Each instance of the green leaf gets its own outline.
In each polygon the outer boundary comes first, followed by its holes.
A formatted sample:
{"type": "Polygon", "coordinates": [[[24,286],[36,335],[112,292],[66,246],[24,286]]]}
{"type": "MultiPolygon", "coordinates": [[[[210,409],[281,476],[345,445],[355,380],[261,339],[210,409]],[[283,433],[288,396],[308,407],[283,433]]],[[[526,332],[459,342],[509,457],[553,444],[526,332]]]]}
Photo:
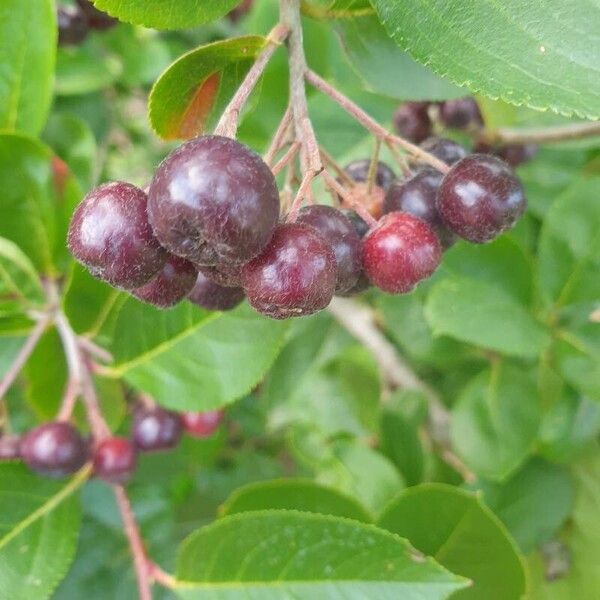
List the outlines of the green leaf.
{"type": "Polygon", "coordinates": [[[303,14],[312,18],[321,19],[350,19],[362,16],[373,14],[374,10],[369,1],[370,0],[301,0],[301,9],[303,14]]]}
{"type": "Polygon", "coordinates": [[[156,29],[186,29],[211,22],[220,18],[226,14],[238,4],[240,0],[211,0],[207,2],[203,0],[129,0],[125,3],[121,0],[94,0],[95,7],[123,21],[156,29]]]}
{"type": "Polygon", "coordinates": [[[436,75],[427,68],[416,62],[399,48],[389,37],[375,15],[361,18],[342,20],[337,23],[336,28],[339,33],[342,46],[351,65],[363,81],[368,90],[400,100],[441,100],[454,97],[464,97],[464,91],[436,75]]]}
{"type": "Polygon", "coordinates": [[[44,300],[43,291],[40,280],[34,267],[29,259],[14,242],[0,237],[0,309],[6,311],[7,305],[24,306],[31,303],[40,305],[44,300]]]}
{"type": "Polygon", "coordinates": [[[5,463],[0,465],[0,499],[3,517],[0,526],[0,596],[12,600],[43,600],[50,598],[55,588],[66,573],[75,555],[80,521],[80,510],[78,500],[73,494],[87,478],[88,473],[85,469],[68,482],[58,482],[41,478],[17,463],[5,463]]]}
{"type": "Polygon", "coordinates": [[[258,36],[245,36],[212,43],[191,51],[179,58],[160,77],[151,91],[149,103],[149,115],[152,126],[158,135],[165,139],[189,139],[210,128],[237,88],[266,42],[265,38],[258,36]]]}
{"type": "Polygon", "coordinates": [[[566,469],[535,458],[508,480],[500,484],[491,482],[481,481],[477,487],[482,491],[484,501],[505,525],[523,552],[528,554],[541,544],[552,538],[570,515],[573,503],[574,493],[571,477],[566,469]]]}
{"type": "Polygon", "coordinates": [[[15,134],[0,134],[0,179],[3,183],[3,190],[0,199],[0,235],[13,241],[29,257],[36,268],[44,273],[54,273],[57,268],[62,269],[70,260],[65,242],[68,223],[78,196],[79,192],[72,179],[68,179],[57,190],[53,176],[51,152],[44,145],[30,138],[15,134]]]}
{"type": "Polygon", "coordinates": [[[289,479],[280,479],[264,482],[252,483],[236,490],[220,508],[220,515],[224,516],[251,511],[258,511],[272,509],[281,509],[294,510],[348,518],[364,522],[371,522],[372,518],[366,510],[357,501],[335,490],[316,483],[311,480],[289,479]]]}
{"type": "Polygon", "coordinates": [[[0,75],[0,130],[20,131],[36,136],[42,129],[51,104],[57,38],[56,27],[55,5],[52,0],[3,0],[0,6],[0,61],[2,68],[0,75]]]}
{"type": "Polygon", "coordinates": [[[539,284],[543,297],[549,305],[553,303],[558,307],[578,302],[597,300],[600,296],[600,279],[597,275],[600,268],[600,205],[598,201],[598,189],[600,185],[600,177],[586,177],[575,181],[554,203],[548,211],[542,229],[539,246],[539,284]]]}
{"type": "Polygon", "coordinates": [[[226,314],[205,312],[188,303],[183,303],[170,311],[160,311],[131,299],[125,303],[115,324],[115,337],[112,348],[116,363],[107,370],[111,377],[123,377],[134,386],[155,397],[159,403],[177,410],[211,410],[228,404],[241,397],[259,382],[274,360],[283,342],[287,327],[287,323],[270,320],[257,315],[246,304],[226,314]]]}
{"type": "Polygon", "coordinates": [[[378,525],[406,538],[418,549],[452,571],[472,580],[473,586],[455,593],[453,600],[519,600],[525,591],[525,573],[517,548],[501,523],[495,516],[475,495],[444,484],[424,484],[406,490],[389,506],[379,520],[378,525]]]}
{"type": "Polygon", "coordinates": [[[600,68],[584,40],[594,39],[600,25],[600,9],[594,4],[583,10],[577,0],[549,0],[542,3],[513,0],[491,3],[484,0],[473,0],[468,4],[443,0],[417,0],[413,2],[390,2],[386,0],[370,0],[387,32],[401,48],[407,51],[417,60],[458,85],[467,86],[471,91],[518,105],[523,104],[539,110],[549,109],[569,116],[575,114],[585,118],[596,119],[600,117],[600,68]]]}
{"type": "Polygon", "coordinates": [[[349,600],[364,598],[401,598],[405,600],[430,600],[447,598],[450,594],[464,585],[463,581],[440,567],[432,560],[417,553],[401,538],[372,526],[344,519],[292,511],[267,511],[259,513],[245,513],[224,518],[194,533],[183,542],[178,555],[176,574],[178,582],[176,589],[178,596],[187,600],[219,597],[224,598],[250,597],[271,600],[290,597],[302,599],[319,599],[343,597],[349,600]]]}
{"type": "Polygon", "coordinates": [[[521,465],[532,451],[540,423],[541,414],[536,387],[526,371],[510,366],[497,363],[494,367],[479,374],[466,388],[452,411],[451,432],[453,446],[469,467],[479,474],[490,479],[499,480],[505,479],[521,465]]]}

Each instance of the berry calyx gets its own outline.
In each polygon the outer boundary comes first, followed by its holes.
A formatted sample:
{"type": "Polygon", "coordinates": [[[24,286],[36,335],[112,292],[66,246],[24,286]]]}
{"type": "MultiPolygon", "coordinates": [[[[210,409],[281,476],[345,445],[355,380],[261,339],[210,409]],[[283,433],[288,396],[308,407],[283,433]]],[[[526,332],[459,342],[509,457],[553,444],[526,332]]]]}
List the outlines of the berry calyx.
{"type": "Polygon", "coordinates": [[[87,20],[80,10],[75,7],[69,6],[58,6],[57,11],[58,37],[58,42],[59,46],[79,45],[84,41],[88,34],[89,29],[87,20]]]}
{"type": "Polygon", "coordinates": [[[135,469],[136,463],[136,454],[133,446],[128,439],[120,437],[110,437],[101,441],[96,448],[93,455],[93,472],[95,476],[111,484],[120,484],[126,482],[132,475],[135,469]]]}
{"type": "Polygon", "coordinates": [[[468,155],[467,151],[463,146],[452,140],[444,138],[431,137],[427,139],[421,144],[421,148],[436,157],[450,166],[457,162],[468,155]]]}
{"type": "Polygon", "coordinates": [[[272,240],[262,254],[243,267],[242,280],[249,302],[258,312],[277,319],[309,315],[326,307],[332,299],[336,284],[336,259],[332,248],[315,229],[301,223],[281,224],[276,230],[272,240]]]}
{"type": "Polygon", "coordinates": [[[159,244],[152,231],[146,215],[147,198],[144,192],[131,184],[122,182],[113,182],[101,186],[91,191],[77,207],[70,223],[68,235],[68,245],[71,252],[76,259],[89,269],[92,275],[113,285],[125,289],[133,289],[142,286],[155,276],[164,265],[167,259],[167,253],[159,244]]]}
{"type": "Polygon", "coordinates": [[[149,189],[148,216],[153,229],[161,244],[172,253],[187,259],[198,265],[216,265],[223,262],[244,263],[259,254],[270,240],[279,218],[279,195],[274,178],[269,168],[260,156],[247,147],[230,138],[211,135],[199,137],[183,144],[165,159],[158,168],[149,189]]]}
{"type": "Polygon", "coordinates": [[[439,240],[430,226],[420,219],[404,212],[391,212],[380,219],[379,224],[368,233],[363,242],[363,261],[365,273],[375,286],[389,293],[406,293],[411,291],[417,283],[431,275],[440,263],[441,257],[441,248],[439,240]]]}
{"type": "Polygon", "coordinates": [[[164,450],[172,448],[178,444],[182,431],[181,421],[178,414],[158,407],[137,407],[134,413],[133,422],[132,438],[134,446],[137,450],[147,452],[164,450]]]}
{"type": "Polygon", "coordinates": [[[196,283],[186,298],[194,304],[208,310],[215,311],[226,311],[231,310],[240,304],[243,300],[245,296],[243,288],[237,287],[221,286],[203,273],[199,272],[196,279],[196,283]]]}
{"type": "Polygon", "coordinates": [[[361,250],[361,241],[351,221],[340,211],[330,206],[318,205],[311,205],[301,209],[298,215],[297,222],[306,224],[316,229],[330,245],[334,252],[336,261],[336,282],[335,293],[344,292],[354,287],[362,271],[361,250]]]}
{"type": "Polygon", "coordinates": [[[438,211],[448,228],[461,237],[473,243],[484,243],[489,242],[508,229],[512,227],[524,212],[526,207],[526,199],[522,185],[510,167],[500,159],[489,155],[476,154],[467,157],[456,163],[444,178],[438,191],[437,202],[438,211]]]}
{"type": "Polygon", "coordinates": [[[443,124],[448,128],[465,129],[472,127],[479,127],[483,126],[483,119],[478,105],[474,98],[470,97],[460,98],[461,99],[448,100],[442,103],[440,107],[440,118],[443,124]]]}
{"type": "Polygon", "coordinates": [[[415,143],[420,143],[431,135],[432,125],[428,112],[429,106],[429,102],[409,102],[400,106],[395,112],[393,117],[394,127],[400,136],[415,143]]]}
{"type": "Polygon", "coordinates": [[[181,418],[184,429],[188,435],[197,438],[202,438],[210,436],[217,430],[223,420],[224,414],[224,410],[214,410],[216,411],[196,412],[185,412],[181,414],[181,418]]]}
{"type": "Polygon", "coordinates": [[[456,236],[447,229],[437,210],[436,201],[437,193],[443,178],[442,174],[433,168],[425,167],[419,171],[407,180],[394,184],[386,195],[383,212],[388,213],[396,211],[403,211],[421,219],[427,223],[437,234],[443,247],[447,248],[456,240],[456,236]]]}
{"type": "Polygon", "coordinates": [[[172,307],[185,298],[194,286],[197,278],[197,271],[192,263],[174,255],[169,255],[167,261],[159,273],[148,283],[131,291],[132,295],[142,301],[163,309],[172,307]]]}
{"type": "MultiPolygon", "coordinates": [[[[354,160],[345,166],[344,170],[352,180],[358,183],[366,183],[368,179],[368,175],[371,163],[371,158],[354,160]]],[[[394,171],[383,161],[378,161],[376,170],[374,183],[381,188],[387,190],[396,179],[394,171]]]]}
{"type": "Polygon", "coordinates": [[[88,446],[80,434],[70,423],[60,421],[46,423],[31,430],[22,437],[20,444],[20,455],[28,467],[35,472],[51,477],[60,477],[74,473],[84,465],[88,458],[88,446]]]}

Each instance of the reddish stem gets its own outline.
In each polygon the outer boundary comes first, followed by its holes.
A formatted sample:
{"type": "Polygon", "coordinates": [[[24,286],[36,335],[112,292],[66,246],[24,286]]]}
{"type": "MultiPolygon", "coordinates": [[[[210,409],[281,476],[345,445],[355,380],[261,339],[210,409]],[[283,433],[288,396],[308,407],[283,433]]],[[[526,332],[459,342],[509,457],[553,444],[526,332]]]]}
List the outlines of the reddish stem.
{"type": "Polygon", "coordinates": [[[322,175],[328,185],[335,192],[341,196],[344,201],[351,206],[370,227],[374,227],[377,223],[377,221],[360,202],[357,202],[352,195],[348,193],[346,189],[339,184],[334,177],[326,171],[322,171],[322,175]]]}
{"type": "Polygon", "coordinates": [[[309,170],[304,176],[290,209],[287,219],[288,222],[294,222],[296,219],[299,211],[306,196],[308,195],[311,184],[316,175],[315,173],[309,170]]]}
{"type": "Polygon", "coordinates": [[[268,165],[271,165],[277,152],[282,148],[285,138],[288,133],[292,118],[292,111],[290,106],[288,106],[284,114],[274,135],[269,148],[263,158],[268,165]]]}
{"type": "Polygon", "coordinates": [[[294,142],[288,149],[282,157],[271,169],[274,176],[277,176],[285,167],[295,156],[298,150],[301,146],[299,142],[294,142]]]}

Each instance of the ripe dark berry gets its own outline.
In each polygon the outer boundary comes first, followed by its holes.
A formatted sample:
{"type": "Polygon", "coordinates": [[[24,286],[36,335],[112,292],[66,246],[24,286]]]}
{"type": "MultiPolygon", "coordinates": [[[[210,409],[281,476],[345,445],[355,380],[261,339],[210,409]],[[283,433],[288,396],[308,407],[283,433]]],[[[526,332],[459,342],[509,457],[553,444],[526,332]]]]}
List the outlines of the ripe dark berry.
{"type": "Polygon", "coordinates": [[[371,287],[371,283],[366,275],[363,269],[356,283],[353,287],[343,292],[335,294],[338,296],[345,297],[352,297],[357,295],[361,293],[371,287]]]}
{"type": "Polygon", "coordinates": [[[93,29],[102,31],[114,27],[118,22],[118,20],[99,10],[88,0],[77,0],[77,3],[85,16],[91,28],[93,29]]]}
{"type": "Polygon", "coordinates": [[[100,186],[88,194],[76,209],[70,224],[68,236],[69,249],[75,258],[89,269],[92,275],[122,289],[132,289],[142,286],[155,276],[166,262],[167,253],[160,245],[154,235],[148,221],[146,212],[147,196],[142,190],[130,184],[122,182],[115,182],[100,186]]]}
{"type": "Polygon", "coordinates": [[[233,9],[227,14],[227,18],[233,23],[236,23],[249,12],[252,8],[254,0],[241,0],[238,6],[233,9]]]}
{"type": "Polygon", "coordinates": [[[398,182],[392,186],[386,195],[383,212],[388,213],[396,211],[403,211],[421,219],[427,223],[437,234],[443,247],[447,248],[455,241],[456,236],[447,229],[437,210],[436,199],[438,190],[443,178],[442,173],[430,167],[425,167],[419,171],[406,181],[398,182]]]}
{"type": "Polygon", "coordinates": [[[93,457],[93,472],[95,476],[109,483],[117,484],[123,483],[129,479],[133,473],[136,465],[136,458],[135,451],[131,443],[128,439],[119,437],[109,437],[100,442],[96,448],[93,457]]]}
{"type": "Polygon", "coordinates": [[[223,419],[224,413],[223,409],[214,411],[200,412],[185,412],[181,414],[182,423],[185,430],[190,436],[198,438],[208,437],[214,433],[218,428],[223,419]]]}
{"type": "Polygon", "coordinates": [[[178,443],[181,436],[182,428],[181,421],[178,414],[158,407],[149,408],[147,407],[137,407],[134,413],[132,438],[134,446],[138,450],[148,452],[169,449],[174,447],[178,443]]]}
{"type": "Polygon", "coordinates": [[[59,6],[57,10],[58,38],[58,43],[60,46],[79,45],[87,36],[89,28],[87,20],[81,11],[71,6],[59,6]]]}
{"type": "Polygon", "coordinates": [[[227,264],[220,264],[215,266],[202,266],[198,267],[198,270],[211,280],[221,286],[228,287],[241,287],[241,270],[243,265],[227,264]]]}
{"type": "Polygon", "coordinates": [[[421,144],[422,149],[432,154],[448,165],[452,165],[468,155],[467,151],[463,146],[452,140],[444,138],[430,137],[421,144]]]}
{"type": "Polygon", "coordinates": [[[185,298],[195,285],[197,275],[197,271],[193,264],[179,257],[170,255],[162,269],[150,282],[139,288],[132,290],[131,294],[140,300],[161,308],[170,308],[185,298]]]}
{"type": "Polygon", "coordinates": [[[538,148],[535,144],[509,144],[498,148],[495,154],[514,168],[532,159],[537,152],[538,148]]]}
{"type": "Polygon", "coordinates": [[[356,232],[361,240],[364,236],[369,230],[369,226],[354,210],[350,209],[341,210],[352,223],[356,232]]]}
{"type": "MultiPolygon", "coordinates": [[[[368,179],[368,174],[371,162],[371,159],[361,159],[350,162],[343,170],[356,182],[365,183],[368,179]]],[[[396,180],[396,175],[386,163],[379,161],[377,164],[375,179],[374,183],[385,190],[396,180]]]]}
{"type": "Polygon", "coordinates": [[[440,109],[440,119],[447,128],[464,129],[471,127],[481,127],[483,124],[483,119],[477,103],[474,98],[469,97],[452,100],[448,100],[442,103],[440,109]]]}
{"type": "Polygon", "coordinates": [[[400,136],[415,143],[420,143],[431,135],[432,125],[428,112],[429,106],[429,102],[410,102],[400,106],[394,114],[393,120],[395,128],[400,136]]]}
{"type": "Polygon", "coordinates": [[[314,227],[330,245],[334,252],[336,261],[336,293],[344,292],[354,287],[362,271],[361,248],[361,241],[351,221],[340,211],[330,206],[312,205],[301,209],[296,221],[314,227]]]}
{"type": "Polygon", "coordinates": [[[461,237],[474,243],[482,243],[489,242],[514,225],[526,209],[526,201],[522,185],[510,167],[500,159],[490,155],[474,154],[456,163],[444,178],[438,191],[437,201],[438,211],[449,229],[461,237]]]}
{"type": "Polygon", "coordinates": [[[245,266],[242,271],[242,282],[250,303],[258,312],[277,319],[309,315],[326,307],[332,299],[336,283],[336,259],[332,248],[314,228],[300,223],[281,224],[277,229],[271,241],[263,253],[245,266]]]}
{"type": "Polygon", "coordinates": [[[8,460],[13,459],[20,458],[20,439],[18,436],[10,435],[3,435],[0,439],[0,460],[8,460]]]}
{"type": "Polygon", "coordinates": [[[424,221],[407,213],[399,212],[392,212],[381,218],[377,226],[363,239],[363,261],[365,272],[374,285],[389,293],[406,293],[411,291],[417,283],[431,275],[437,267],[441,259],[441,246],[435,233],[424,221]]]}
{"type": "Polygon", "coordinates": [[[279,217],[279,195],[273,175],[261,157],[245,146],[232,139],[219,136],[203,136],[183,144],[165,159],[158,168],[149,189],[148,213],[150,222],[161,244],[171,252],[200,265],[215,265],[221,262],[244,263],[260,253],[271,238],[279,217]]]}
{"type": "Polygon", "coordinates": [[[31,470],[50,477],[59,477],[72,474],[82,467],[88,458],[88,446],[77,430],[70,423],[59,421],[44,424],[31,430],[22,437],[20,445],[20,453],[23,460],[31,470]]]}
{"type": "Polygon", "coordinates": [[[194,287],[188,295],[188,300],[196,305],[211,311],[225,311],[233,309],[241,303],[246,295],[241,287],[228,287],[217,284],[214,280],[199,272],[194,287]]]}

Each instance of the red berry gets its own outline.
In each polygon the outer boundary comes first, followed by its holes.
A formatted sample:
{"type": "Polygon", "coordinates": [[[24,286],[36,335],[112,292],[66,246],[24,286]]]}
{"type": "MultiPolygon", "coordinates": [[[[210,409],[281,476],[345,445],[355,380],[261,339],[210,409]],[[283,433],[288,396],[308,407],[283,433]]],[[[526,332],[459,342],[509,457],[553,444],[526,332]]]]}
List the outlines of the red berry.
{"type": "Polygon", "coordinates": [[[225,311],[233,309],[241,303],[245,296],[243,289],[238,287],[226,287],[218,284],[207,276],[200,272],[197,276],[196,282],[193,288],[187,297],[189,301],[203,308],[213,311],[225,311]]]}
{"type": "Polygon", "coordinates": [[[128,480],[132,475],[136,465],[136,458],[135,451],[131,443],[128,439],[119,437],[110,437],[101,441],[96,448],[93,457],[93,471],[95,476],[109,483],[116,484],[121,484],[128,480]]]}
{"type": "Polygon", "coordinates": [[[273,318],[281,319],[308,315],[326,307],[332,299],[336,283],[336,259],[332,248],[314,228],[300,223],[281,224],[277,229],[271,241],[263,253],[246,265],[242,271],[242,282],[250,303],[257,311],[273,318]]]}
{"type": "Polygon", "coordinates": [[[429,102],[409,102],[399,107],[394,114],[393,120],[395,128],[400,136],[415,143],[420,143],[431,135],[432,125],[428,112],[429,106],[429,102]]]}
{"type": "Polygon", "coordinates": [[[142,451],[153,451],[169,449],[174,447],[180,440],[182,428],[181,421],[178,414],[158,407],[149,408],[145,407],[139,407],[134,411],[133,426],[133,443],[136,449],[142,451]]]}
{"type": "Polygon", "coordinates": [[[142,287],[132,290],[131,294],[135,297],[145,302],[161,308],[168,308],[173,306],[185,298],[194,286],[197,275],[197,271],[193,264],[179,257],[170,254],[168,259],[161,271],[152,280],[142,287]]]}
{"type": "Polygon", "coordinates": [[[230,264],[223,263],[215,266],[199,266],[198,270],[211,280],[223,287],[241,287],[241,270],[244,265],[230,264]]]}
{"type": "Polygon", "coordinates": [[[89,269],[92,275],[122,289],[132,289],[142,286],[155,276],[166,262],[167,254],[154,236],[146,215],[147,196],[142,190],[130,184],[122,182],[115,182],[100,186],[88,194],[76,209],[70,224],[68,236],[68,244],[71,252],[76,259],[89,269]]]}
{"type": "Polygon", "coordinates": [[[526,201],[522,185],[510,167],[500,159],[489,155],[476,154],[467,157],[456,163],[444,178],[438,191],[437,201],[438,211],[449,229],[461,237],[474,243],[482,243],[489,242],[514,225],[526,209],[526,201]]]}
{"type": "Polygon", "coordinates": [[[440,117],[445,126],[449,128],[462,129],[475,126],[479,127],[483,126],[483,119],[477,103],[474,98],[469,97],[452,100],[448,100],[442,103],[440,109],[440,117]]]}
{"type": "Polygon", "coordinates": [[[185,412],[181,414],[182,423],[186,432],[193,437],[201,438],[210,436],[217,430],[223,419],[224,413],[223,409],[214,411],[200,412],[185,412]]]}
{"type": "Polygon", "coordinates": [[[70,423],[59,421],[44,424],[33,429],[23,436],[20,445],[20,453],[23,460],[31,470],[50,477],[60,477],[74,473],[83,466],[88,458],[88,447],[78,431],[70,423]]]}
{"type": "Polygon", "coordinates": [[[368,233],[363,242],[363,261],[365,272],[374,285],[389,293],[406,293],[411,291],[417,283],[431,275],[437,267],[441,259],[441,246],[435,233],[425,222],[407,213],[399,212],[392,212],[381,218],[377,226],[368,233]]]}

